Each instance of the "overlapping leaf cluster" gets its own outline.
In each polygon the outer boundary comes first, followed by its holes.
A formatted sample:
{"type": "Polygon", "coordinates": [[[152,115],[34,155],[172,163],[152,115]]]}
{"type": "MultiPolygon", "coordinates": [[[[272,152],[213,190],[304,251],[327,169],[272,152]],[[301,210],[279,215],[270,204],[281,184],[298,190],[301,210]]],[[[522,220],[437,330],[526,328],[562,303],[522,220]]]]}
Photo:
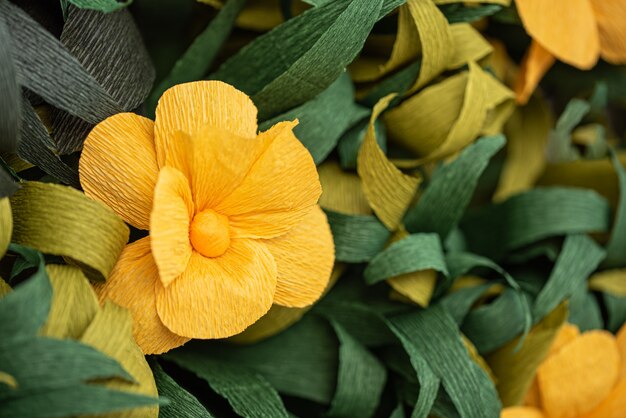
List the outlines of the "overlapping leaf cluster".
{"type": "Polygon", "coordinates": [[[3,160],[0,172],[0,250],[10,249],[0,262],[4,297],[0,299],[0,416],[54,417],[109,413],[113,416],[156,416],[154,381],[162,398],[159,417],[241,416],[246,417],[330,416],[339,417],[498,417],[502,406],[520,404],[560,325],[567,320],[585,330],[603,327],[615,332],[626,320],[626,183],[619,117],[625,74],[621,68],[603,65],[585,74],[557,65],[543,83],[551,101],[537,93],[526,106],[515,108],[510,73],[528,41],[510,0],[465,1],[443,0],[206,1],[211,7],[191,1],[135,2],[65,0],[59,4],[0,0],[0,142],[3,160]],[[324,193],[321,199],[334,235],[337,263],[332,287],[318,304],[307,309],[273,308],[264,318],[230,341],[195,341],[150,362],[152,374],[131,340],[128,313],[106,304],[100,308],[86,281],[105,281],[125,243],[138,235],[106,208],[78,192],[77,162],[84,138],[94,124],[122,110],[151,114],[161,93],[174,84],[206,78],[224,80],[248,94],[258,106],[261,130],[279,121],[300,119],[295,132],[317,162],[324,193]],[[105,340],[114,334],[127,338],[113,347],[105,340]]]}

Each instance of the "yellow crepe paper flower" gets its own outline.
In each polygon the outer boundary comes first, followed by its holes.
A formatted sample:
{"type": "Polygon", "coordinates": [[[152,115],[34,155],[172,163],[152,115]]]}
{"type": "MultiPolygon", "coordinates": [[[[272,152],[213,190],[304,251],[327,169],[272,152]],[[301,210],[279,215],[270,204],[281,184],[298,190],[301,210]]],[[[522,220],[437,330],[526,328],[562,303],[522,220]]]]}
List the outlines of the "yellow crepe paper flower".
{"type": "Polygon", "coordinates": [[[590,69],[595,65],[600,57],[613,64],[626,64],[626,0],[516,0],[517,9],[527,32],[534,39],[523,61],[516,85],[517,98],[520,103],[525,103],[533,92],[543,76],[557,59],[580,69],[590,69]]]}
{"type": "Polygon", "coordinates": [[[227,84],[216,81],[200,81],[175,86],[164,93],[158,104],[155,121],[130,113],[117,114],[98,124],[86,139],[79,167],[81,183],[87,195],[108,205],[133,227],[149,231],[149,236],[127,245],[108,280],[96,287],[101,300],[109,298],[130,310],[134,319],[134,336],[144,353],[161,353],[183,344],[191,338],[223,338],[238,334],[265,314],[273,304],[289,307],[302,307],[312,304],[321,296],[328,282],[334,260],[333,240],[326,217],[317,204],[321,189],[315,165],[309,153],[291,131],[298,122],[282,122],[257,135],[257,110],[249,97],[227,84]]]}
{"type": "Polygon", "coordinates": [[[595,330],[581,333],[575,325],[566,324],[561,329],[551,347],[547,357],[539,367],[534,381],[526,397],[524,406],[509,407],[503,410],[501,418],[623,418],[626,410],[626,326],[622,327],[616,337],[605,331],[595,330]]]}

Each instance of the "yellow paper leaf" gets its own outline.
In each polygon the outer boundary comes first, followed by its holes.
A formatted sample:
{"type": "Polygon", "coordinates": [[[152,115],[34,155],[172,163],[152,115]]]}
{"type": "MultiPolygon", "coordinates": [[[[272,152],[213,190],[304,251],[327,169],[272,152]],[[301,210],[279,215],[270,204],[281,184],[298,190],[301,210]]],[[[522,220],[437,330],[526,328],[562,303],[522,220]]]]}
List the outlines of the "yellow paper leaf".
{"type": "Polygon", "coordinates": [[[97,298],[88,281],[79,268],[57,265],[48,265],[46,268],[53,290],[51,309],[46,323],[41,330],[41,334],[49,337],[79,339],[94,318],[99,308],[97,298]]]}
{"type": "Polygon", "coordinates": [[[346,214],[353,214],[370,215],[372,211],[362,189],[361,180],[357,175],[351,172],[344,171],[336,161],[327,161],[318,167],[319,176],[322,187],[322,194],[320,198],[319,203],[323,208],[346,214]]]}
{"type": "MultiPolygon", "coordinates": [[[[132,337],[132,318],[129,311],[111,302],[107,301],[97,313],[79,341],[95,348],[118,361],[127,372],[135,379],[137,383],[128,382],[117,379],[106,382],[105,386],[117,390],[121,390],[153,397],[158,396],[156,385],[150,368],[147,363],[143,354],[132,337]]],[[[108,418],[158,418],[159,407],[145,407],[103,415],[108,418]]]]}
{"type": "Polygon", "coordinates": [[[18,388],[18,384],[15,378],[11,375],[7,373],[0,371],[0,384],[4,384],[8,386],[13,389],[14,389],[18,388]]]}
{"type": "Polygon", "coordinates": [[[454,54],[451,58],[448,64],[448,69],[457,69],[472,61],[476,62],[484,58],[492,52],[493,48],[485,38],[473,27],[467,23],[458,23],[450,26],[450,30],[453,38],[454,46],[454,54]]]}
{"type": "Polygon", "coordinates": [[[406,210],[414,197],[421,179],[403,173],[389,161],[376,141],[374,124],[379,115],[385,110],[395,95],[388,95],[380,100],[374,107],[367,133],[359,151],[357,162],[357,171],[362,180],[364,193],[373,210],[384,225],[391,230],[395,230],[399,224],[406,210]]]}
{"type": "Polygon", "coordinates": [[[417,160],[403,161],[399,164],[404,167],[417,166],[430,161],[442,159],[459,151],[476,139],[480,133],[502,119],[500,112],[506,111],[506,107],[499,109],[497,99],[502,97],[502,90],[492,91],[495,79],[474,63],[469,62],[469,71],[461,72],[425,89],[416,95],[406,100],[400,105],[386,113],[385,118],[391,138],[422,158],[417,160]],[[488,110],[497,112],[488,118],[488,110]]]}
{"type": "Polygon", "coordinates": [[[626,297],[626,269],[613,269],[594,274],[589,280],[589,289],[612,294],[618,297],[626,297]]]}
{"type": "Polygon", "coordinates": [[[90,199],[82,193],[70,187],[47,183],[27,182],[11,197],[11,206],[13,213],[13,242],[34,248],[44,253],[66,257],[68,261],[81,267],[86,275],[93,280],[105,280],[109,275],[128,239],[129,229],[124,223],[112,210],[100,203],[90,199]]]}
{"type": "Polygon", "coordinates": [[[422,55],[422,59],[420,71],[418,78],[413,86],[408,90],[407,95],[410,95],[431,81],[445,69],[447,68],[454,53],[454,40],[447,20],[443,14],[436,6],[432,0],[408,0],[406,4],[415,23],[418,32],[421,45],[422,55]]]}
{"type": "Polygon", "coordinates": [[[0,279],[0,297],[2,297],[9,293],[12,289],[1,277],[0,279]]]}
{"type": "Polygon", "coordinates": [[[518,351],[519,337],[486,356],[486,360],[497,379],[496,387],[504,406],[520,405],[533,381],[537,369],[547,355],[559,329],[567,319],[568,311],[566,304],[562,304],[531,329],[518,351]]]}
{"type": "MultiPolygon", "coordinates": [[[[552,164],[547,165],[537,184],[540,185],[558,185],[593,189],[605,197],[615,206],[619,194],[619,190],[617,178],[614,167],[608,158],[593,160],[579,160],[571,162],[552,164]]],[[[626,165],[626,152],[618,152],[618,157],[622,165],[626,165]]]]}
{"type": "Polygon", "coordinates": [[[13,226],[12,216],[9,198],[0,198],[0,259],[3,257],[10,243],[12,234],[13,226]]]}
{"type": "Polygon", "coordinates": [[[509,120],[505,128],[505,133],[507,137],[507,155],[497,189],[494,195],[494,201],[502,201],[511,196],[531,188],[544,170],[546,159],[545,149],[552,124],[552,119],[549,109],[544,100],[535,96],[526,106],[518,108],[509,120]]]}

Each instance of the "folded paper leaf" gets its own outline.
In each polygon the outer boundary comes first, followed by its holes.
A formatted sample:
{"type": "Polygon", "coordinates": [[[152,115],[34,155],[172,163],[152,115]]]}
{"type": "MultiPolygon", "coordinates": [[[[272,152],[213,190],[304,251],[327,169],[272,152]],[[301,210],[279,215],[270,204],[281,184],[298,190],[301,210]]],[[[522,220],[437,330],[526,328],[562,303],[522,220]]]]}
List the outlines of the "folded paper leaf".
{"type": "Polygon", "coordinates": [[[114,212],[100,203],[92,200],[76,190],[65,186],[35,182],[28,182],[11,198],[14,220],[13,242],[32,247],[44,253],[62,256],[81,267],[90,279],[98,281],[106,280],[128,239],[129,229],[114,212]]]}

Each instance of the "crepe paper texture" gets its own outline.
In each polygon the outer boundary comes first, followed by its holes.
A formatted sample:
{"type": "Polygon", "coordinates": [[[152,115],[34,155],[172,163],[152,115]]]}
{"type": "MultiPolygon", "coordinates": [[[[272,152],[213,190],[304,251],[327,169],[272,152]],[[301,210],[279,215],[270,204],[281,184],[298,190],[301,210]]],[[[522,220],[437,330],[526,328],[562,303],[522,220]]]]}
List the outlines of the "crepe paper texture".
{"type": "Polygon", "coordinates": [[[191,338],[224,338],[240,333],[266,313],[273,303],[288,307],[304,307],[319,299],[328,282],[334,261],[334,247],[326,216],[316,204],[321,191],[313,159],[292,132],[298,122],[281,122],[256,136],[256,108],[247,96],[225,83],[214,81],[180,84],[164,93],[157,108],[155,122],[130,113],[119,114],[100,123],[88,136],[80,162],[81,183],[87,195],[112,207],[119,215],[136,228],[149,230],[150,235],[127,246],[108,281],[96,288],[101,300],[110,299],[130,309],[135,319],[134,335],[145,353],[161,353],[183,344],[191,338]],[[125,173],[124,180],[112,185],[106,173],[125,173]],[[119,151],[122,143],[133,146],[136,153],[124,155],[119,151]],[[207,306],[201,300],[211,300],[207,306]],[[138,300],[135,292],[142,291],[138,300]]]}
{"type": "Polygon", "coordinates": [[[494,418],[621,418],[626,405],[626,124],[626,2],[620,0],[125,0],[0,0],[0,417],[55,418],[75,417],[494,418]]]}
{"type": "Polygon", "coordinates": [[[3,373],[13,377],[14,387],[0,390],[0,415],[31,417],[45,416],[94,415],[112,417],[158,417],[156,386],[148,365],[131,336],[131,319],[128,312],[110,303],[101,308],[87,279],[78,268],[70,266],[44,265],[41,256],[37,274],[0,299],[0,310],[5,315],[12,314],[12,325],[0,327],[3,343],[0,353],[3,373]],[[25,301],[34,302],[36,309],[31,308],[25,301]]]}

